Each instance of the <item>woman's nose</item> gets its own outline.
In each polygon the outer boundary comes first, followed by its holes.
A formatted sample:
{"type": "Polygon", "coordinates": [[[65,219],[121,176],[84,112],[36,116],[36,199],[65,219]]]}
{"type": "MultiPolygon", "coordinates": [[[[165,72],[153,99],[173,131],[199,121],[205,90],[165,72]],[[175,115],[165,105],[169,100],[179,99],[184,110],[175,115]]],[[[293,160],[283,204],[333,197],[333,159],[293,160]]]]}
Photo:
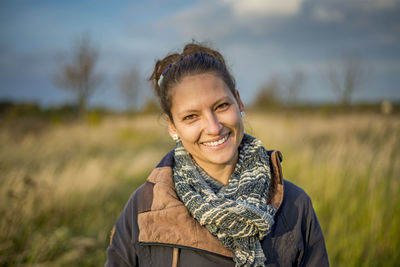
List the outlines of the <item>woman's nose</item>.
{"type": "Polygon", "coordinates": [[[207,134],[214,135],[218,135],[223,127],[218,118],[215,114],[211,114],[205,117],[204,125],[205,131],[207,134]]]}

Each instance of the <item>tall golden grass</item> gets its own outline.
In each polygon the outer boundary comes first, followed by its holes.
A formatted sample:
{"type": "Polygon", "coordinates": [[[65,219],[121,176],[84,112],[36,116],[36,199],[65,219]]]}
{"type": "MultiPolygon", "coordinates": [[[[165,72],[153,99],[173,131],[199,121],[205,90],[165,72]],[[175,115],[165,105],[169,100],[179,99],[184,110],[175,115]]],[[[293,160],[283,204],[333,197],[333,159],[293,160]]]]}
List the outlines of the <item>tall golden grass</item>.
{"type": "MultiPolygon", "coordinates": [[[[95,123],[84,122],[65,124],[24,127],[0,127],[0,134],[0,266],[98,266],[104,264],[109,232],[130,195],[146,178],[149,172],[173,145],[166,131],[166,124],[155,115],[143,115],[130,118],[120,117],[110,117],[95,123]]],[[[360,114],[329,116],[307,114],[289,115],[251,113],[246,116],[246,131],[262,140],[267,149],[280,149],[284,156],[283,169],[285,178],[302,187],[311,197],[323,230],[332,266],[395,266],[400,260],[397,250],[400,246],[400,120],[399,116],[364,115],[360,114]]]]}

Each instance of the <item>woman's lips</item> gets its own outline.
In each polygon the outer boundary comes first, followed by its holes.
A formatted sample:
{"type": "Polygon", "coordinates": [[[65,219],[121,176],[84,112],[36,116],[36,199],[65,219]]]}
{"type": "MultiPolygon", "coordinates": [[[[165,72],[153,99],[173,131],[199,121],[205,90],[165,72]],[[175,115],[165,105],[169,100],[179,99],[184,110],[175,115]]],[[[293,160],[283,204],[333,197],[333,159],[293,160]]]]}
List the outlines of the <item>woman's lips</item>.
{"type": "Polygon", "coordinates": [[[227,134],[221,138],[215,141],[209,142],[203,142],[202,144],[206,146],[206,147],[215,148],[216,148],[225,143],[228,139],[230,135],[230,133],[227,134]]]}

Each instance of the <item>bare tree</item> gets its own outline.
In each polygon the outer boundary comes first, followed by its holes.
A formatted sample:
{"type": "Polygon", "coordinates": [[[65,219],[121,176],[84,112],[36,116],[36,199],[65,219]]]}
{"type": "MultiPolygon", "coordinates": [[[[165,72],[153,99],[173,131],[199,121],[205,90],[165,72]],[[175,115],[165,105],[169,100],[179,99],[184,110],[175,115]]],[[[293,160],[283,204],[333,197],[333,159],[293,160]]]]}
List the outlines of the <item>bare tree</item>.
{"type": "Polygon", "coordinates": [[[300,70],[296,70],[290,76],[285,84],[285,88],[287,100],[287,104],[290,106],[295,106],[298,102],[298,98],[305,81],[305,73],[300,70]]]}
{"type": "Polygon", "coordinates": [[[127,109],[131,110],[135,109],[138,103],[138,99],[140,95],[140,78],[138,70],[135,68],[131,68],[122,74],[120,80],[120,91],[125,100],[127,109]]]}
{"type": "Polygon", "coordinates": [[[335,94],[338,98],[339,103],[344,106],[350,105],[355,91],[360,90],[364,81],[366,78],[367,69],[363,63],[360,56],[356,54],[354,54],[344,57],[340,63],[336,65],[331,65],[328,70],[327,76],[331,86],[330,87],[335,94]]]}
{"type": "Polygon", "coordinates": [[[87,102],[96,90],[103,79],[103,74],[99,73],[95,71],[98,60],[98,51],[92,44],[88,35],[84,35],[77,41],[68,61],[63,60],[61,64],[58,72],[54,77],[53,81],[56,86],[63,88],[71,92],[75,95],[77,105],[82,116],[86,112],[87,102]]]}

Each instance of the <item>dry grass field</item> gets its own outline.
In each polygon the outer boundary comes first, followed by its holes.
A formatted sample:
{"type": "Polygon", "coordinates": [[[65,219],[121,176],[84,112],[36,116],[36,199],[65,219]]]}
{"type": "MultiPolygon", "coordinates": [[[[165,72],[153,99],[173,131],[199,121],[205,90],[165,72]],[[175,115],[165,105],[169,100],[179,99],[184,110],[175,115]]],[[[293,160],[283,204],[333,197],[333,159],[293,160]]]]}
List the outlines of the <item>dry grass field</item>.
{"type": "MultiPolygon", "coordinates": [[[[173,147],[173,142],[167,134],[165,122],[155,115],[143,115],[129,118],[112,116],[94,122],[78,122],[66,124],[37,124],[30,122],[9,122],[0,127],[0,266],[103,266],[109,233],[130,194],[143,182],[150,171],[167,151],[173,147]]],[[[398,250],[400,246],[400,117],[365,114],[326,116],[310,114],[302,115],[286,115],[251,113],[246,116],[245,124],[248,132],[262,140],[267,149],[280,149],[284,155],[283,168],[285,178],[302,187],[311,197],[324,232],[329,255],[332,266],[397,266],[400,261],[398,250]]]]}

